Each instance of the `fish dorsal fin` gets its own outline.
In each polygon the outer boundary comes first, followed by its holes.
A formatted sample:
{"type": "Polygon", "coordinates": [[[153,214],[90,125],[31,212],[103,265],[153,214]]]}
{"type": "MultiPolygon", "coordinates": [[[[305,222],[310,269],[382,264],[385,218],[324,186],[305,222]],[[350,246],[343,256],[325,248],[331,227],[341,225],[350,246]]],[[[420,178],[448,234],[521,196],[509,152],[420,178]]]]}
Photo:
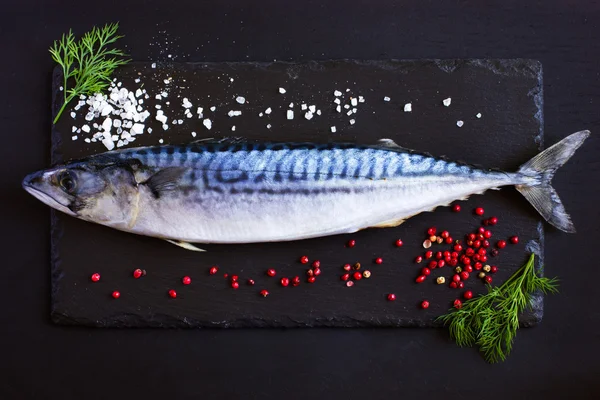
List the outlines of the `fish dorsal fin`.
{"type": "Polygon", "coordinates": [[[174,190],[178,187],[179,180],[186,170],[186,168],[178,167],[169,167],[161,170],[154,174],[144,182],[141,183],[147,186],[152,192],[156,198],[160,197],[163,192],[174,190]]]}
{"type": "Polygon", "coordinates": [[[247,143],[252,141],[246,138],[242,137],[226,137],[222,138],[205,138],[196,140],[191,142],[192,143],[205,144],[211,143],[228,144],[247,143]]]}
{"type": "Polygon", "coordinates": [[[199,248],[192,244],[191,243],[177,240],[164,239],[168,242],[177,246],[184,248],[184,249],[199,252],[206,252],[206,250],[199,248]]]}
{"type": "Polygon", "coordinates": [[[405,148],[404,148],[391,139],[387,138],[382,138],[377,141],[376,146],[379,147],[394,150],[409,150],[405,148]]]}

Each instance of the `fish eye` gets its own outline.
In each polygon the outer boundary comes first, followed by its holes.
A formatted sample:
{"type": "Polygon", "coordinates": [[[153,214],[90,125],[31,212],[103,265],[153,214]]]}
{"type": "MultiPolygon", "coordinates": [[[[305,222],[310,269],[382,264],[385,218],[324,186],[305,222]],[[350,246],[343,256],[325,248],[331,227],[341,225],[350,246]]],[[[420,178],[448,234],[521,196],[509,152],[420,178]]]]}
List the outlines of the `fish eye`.
{"type": "Polygon", "coordinates": [[[58,182],[61,187],[64,191],[68,193],[72,193],[76,187],[75,176],[69,171],[66,170],[61,172],[60,173],[57,177],[58,182]]]}

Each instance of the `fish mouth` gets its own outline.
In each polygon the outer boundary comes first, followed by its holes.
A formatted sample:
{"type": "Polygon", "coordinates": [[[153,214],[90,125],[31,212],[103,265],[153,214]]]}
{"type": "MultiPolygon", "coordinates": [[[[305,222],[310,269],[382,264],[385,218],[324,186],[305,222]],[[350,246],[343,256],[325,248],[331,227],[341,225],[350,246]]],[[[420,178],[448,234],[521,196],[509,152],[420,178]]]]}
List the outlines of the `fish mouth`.
{"type": "Polygon", "coordinates": [[[26,191],[39,200],[45,204],[53,208],[72,216],[76,216],[78,215],[68,208],[68,206],[61,203],[57,200],[51,196],[44,192],[36,188],[33,184],[39,180],[40,176],[37,174],[31,174],[26,177],[22,182],[22,186],[26,191]]]}

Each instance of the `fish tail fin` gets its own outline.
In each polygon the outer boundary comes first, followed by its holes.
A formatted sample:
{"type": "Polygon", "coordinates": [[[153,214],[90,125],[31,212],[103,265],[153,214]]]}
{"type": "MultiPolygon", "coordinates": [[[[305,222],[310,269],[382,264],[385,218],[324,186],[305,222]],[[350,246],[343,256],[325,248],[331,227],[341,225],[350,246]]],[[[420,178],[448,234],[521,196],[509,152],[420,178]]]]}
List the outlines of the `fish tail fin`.
{"type": "Polygon", "coordinates": [[[533,183],[529,183],[516,185],[516,189],[527,199],[548,223],[563,231],[571,233],[575,233],[575,228],[558,195],[550,184],[553,177],[557,169],[567,162],[574,153],[583,143],[591,132],[584,130],[572,134],[550,147],[546,149],[521,166],[518,172],[522,176],[533,178],[533,183]]]}

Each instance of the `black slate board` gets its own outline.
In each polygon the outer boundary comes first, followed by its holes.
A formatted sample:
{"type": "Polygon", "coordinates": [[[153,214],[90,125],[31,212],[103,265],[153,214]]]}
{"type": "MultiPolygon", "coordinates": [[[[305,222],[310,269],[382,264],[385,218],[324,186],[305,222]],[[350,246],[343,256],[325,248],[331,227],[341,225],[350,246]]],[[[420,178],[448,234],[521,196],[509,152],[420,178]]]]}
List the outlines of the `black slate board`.
{"type": "MultiPolygon", "coordinates": [[[[413,283],[421,266],[412,261],[421,252],[425,229],[432,225],[451,231],[456,238],[480,225],[470,211],[479,204],[501,221],[494,231],[496,240],[517,233],[522,240],[491,261],[501,269],[493,278],[500,284],[525,262],[529,249],[543,254],[543,223],[530,205],[511,187],[462,201],[463,211],[459,215],[446,208],[418,215],[397,228],[364,230],[356,234],[285,243],[237,245],[203,245],[209,252],[202,254],[189,252],[160,240],[123,233],[52,212],[52,320],[57,323],[110,327],[184,327],[435,326],[434,318],[445,312],[462,291],[434,284],[433,276],[422,285],[413,283]],[[285,288],[264,274],[267,268],[276,268],[279,276],[304,276],[305,266],[297,261],[302,254],[321,261],[323,273],[317,283],[285,288]],[[360,262],[374,274],[349,289],[339,279],[342,264],[360,262]],[[242,284],[238,291],[231,289],[222,273],[239,274],[242,284]],[[144,268],[149,274],[138,281],[130,276],[135,268],[144,268]],[[219,276],[208,276],[208,268],[215,264],[220,266],[219,276]],[[89,278],[94,271],[102,274],[102,281],[93,284],[89,278]],[[183,275],[192,276],[193,285],[183,286],[180,281],[183,275]],[[428,311],[417,308],[423,298],[432,303],[428,311]],[[354,249],[344,247],[349,237],[358,241],[354,249]],[[386,302],[386,293],[396,293],[398,301],[386,302]],[[266,299],[257,294],[264,287],[272,294],[266,299]],[[177,289],[178,299],[168,298],[168,289],[177,289]],[[397,237],[405,240],[402,249],[393,246],[397,237]],[[123,295],[116,301],[109,296],[114,289],[123,295]],[[253,288],[243,284],[248,277],[257,281],[253,288]],[[384,257],[383,265],[372,264],[374,257],[384,257]]],[[[156,144],[161,137],[167,144],[194,141],[189,132],[196,131],[199,138],[232,136],[231,125],[236,125],[235,135],[256,139],[287,141],[353,141],[367,144],[385,136],[408,148],[491,167],[513,170],[539,152],[543,144],[541,65],[533,60],[447,60],[443,61],[338,61],[301,63],[223,63],[167,64],[134,63],[118,71],[116,78],[127,88],[137,87],[133,79],[140,78],[151,97],[144,103],[154,116],[155,94],[164,90],[166,77],[175,78],[163,109],[171,118],[175,113],[186,122],[182,125],[171,125],[166,132],[153,117],[147,121],[154,133],[137,136],[136,146],[156,144]],[[348,96],[364,96],[366,101],[352,117],[335,112],[333,92],[336,88],[348,96]],[[207,131],[198,118],[185,119],[180,101],[187,96],[196,107],[201,106],[213,121],[212,131],[207,131]],[[316,104],[323,114],[308,121],[300,115],[301,103],[316,104]],[[293,101],[297,118],[286,121],[285,112],[293,101]],[[242,117],[228,118],[228,110],[243,110],[242,117]],[[269,106],[274,110],[268,118],[257,115],[269,106]],[[241,107],[234,99],[241,94],[248,102],[241,107]],[[412,102],[412,113],[402,112],[405,102],[412,102]],[[452,97],[451,107],[443,107],[442,99],[452,97]],[[464,120],[463,128],[456,127],[456,120],[464,120]],[[218,107],[214,114],[207,111],[211,105],[218,107]],[[332,124],[338,128],[336,134],[329,131],[332,124]],[[282,95],[277,91],[280,86],[288,91],[282,95]],[[356,118],[355,126],[348,123],[350,118],[356,118]]],[[[85,123],[81,110],[74,121],[67,112],[52,131],[52,161],[57,162],[105,151],[100,143],[85,144],[82,140],[72,141],[71,126],[85,123]]],[[[542,296],[537,296],[532,310],[521,317],[524,327],[542,321],[542,296]]],[[[55,70],[53,88],[54,112],[60,104],[60,73],[55,70]]],[[[479,279],[470,279],[466,288],[478,293],[485,290],[479,279]]],[[[449,267],[432,274],[450,277],[449,267]]]]}

